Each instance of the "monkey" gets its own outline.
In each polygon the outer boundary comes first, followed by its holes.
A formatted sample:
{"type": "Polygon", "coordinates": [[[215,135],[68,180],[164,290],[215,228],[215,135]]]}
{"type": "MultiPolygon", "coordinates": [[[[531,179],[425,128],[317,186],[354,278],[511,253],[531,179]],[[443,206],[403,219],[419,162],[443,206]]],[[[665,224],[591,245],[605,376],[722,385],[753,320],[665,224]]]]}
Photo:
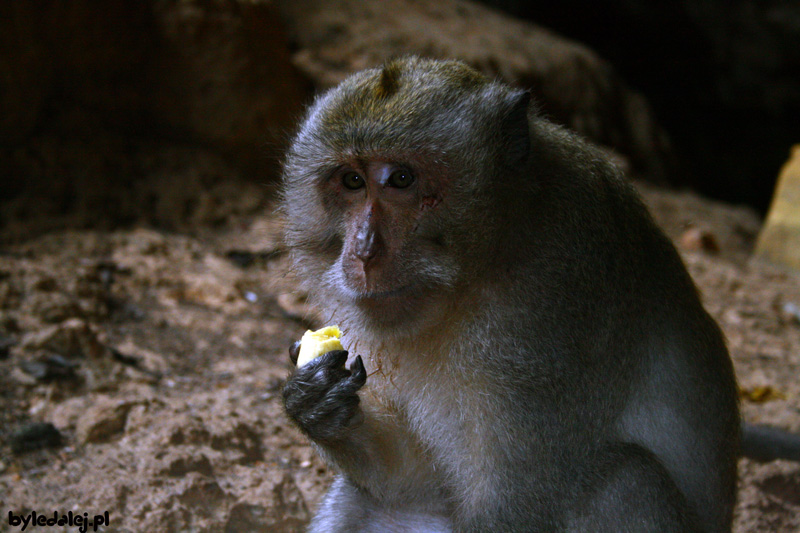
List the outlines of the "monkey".
{"type": "Polygon", "coordinates": [[[597,148],[544,117],[527,91],[491,79],[461,62],[410,56],[355,74],[313,100],[285,156],[280,207],[293,270],[329,322],[341,326],[343,349],[330,352],[291,372],[283,391],[285,411],[337,474],[309,527],[311,532],[517,532],[582,531],[723,532],[731,529],[740,441],[740,421],[736,380],[722,331],[703,307],[698,291],[674,246],[655,223],[632,185],[597,148]]]}

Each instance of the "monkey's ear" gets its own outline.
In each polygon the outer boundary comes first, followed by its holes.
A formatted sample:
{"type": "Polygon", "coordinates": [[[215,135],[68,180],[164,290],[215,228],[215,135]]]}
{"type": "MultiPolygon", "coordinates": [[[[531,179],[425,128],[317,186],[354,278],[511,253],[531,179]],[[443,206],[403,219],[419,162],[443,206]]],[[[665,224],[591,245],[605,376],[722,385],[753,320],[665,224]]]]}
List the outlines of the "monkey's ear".
{"type": "Polygon", "coordinates": [[[518,162],[525,159],[528,156],[530,148],[530,137],[528,115],[528,111],[531,99],[530,93],[524,90],[520,90],[512,93],[507,100],[507,111],[502,123],[503,134],[508,150],[509,158],[511,162],[518,162]]]}

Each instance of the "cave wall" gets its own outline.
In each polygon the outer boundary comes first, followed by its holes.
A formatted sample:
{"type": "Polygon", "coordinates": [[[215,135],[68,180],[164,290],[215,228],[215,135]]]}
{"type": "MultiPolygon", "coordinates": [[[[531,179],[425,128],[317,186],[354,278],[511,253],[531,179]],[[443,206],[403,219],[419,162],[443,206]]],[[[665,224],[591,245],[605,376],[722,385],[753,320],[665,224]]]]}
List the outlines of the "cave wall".
{"type": "Polygon", "coordinates": [[[193,223],[218,223],[263,203],[267,192],[259,184],[274,182],[286,140],[313,89],[291,63],[282,19],[272,2],[196,0],[23,0],[0,3],[0,200],[0,227],[6,240],[63,227],[113,228],[121,224],[140,222],[175,230],[193,223]]]}
{"type": "Polygon", "coordinates": [[[791,146],[800,139],[800,3],[790,0],[737,0],[730,2],[715,0],[667,0],[663,2],[649,2],[641,0],[601,0],[589,3],[576,0],[558,2],[507,0],[486,0],[490,4],[521,17],[527,18],[587,44],[612,63],[626,81],[645,95],[653,107],[660,124],[667,130],[683,166],[683,182],[708,195],[730,201],[747,203],[763,210],[768,204],[779,169],[789,155],[791,146]]]}

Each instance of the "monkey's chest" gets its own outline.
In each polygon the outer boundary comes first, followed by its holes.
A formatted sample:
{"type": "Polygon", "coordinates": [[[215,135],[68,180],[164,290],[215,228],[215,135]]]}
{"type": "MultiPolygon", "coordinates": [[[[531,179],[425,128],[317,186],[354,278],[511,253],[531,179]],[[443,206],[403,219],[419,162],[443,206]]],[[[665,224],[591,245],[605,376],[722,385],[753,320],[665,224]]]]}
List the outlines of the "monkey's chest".
{"type": "Polygon", "coordinates": [[[394,398],[402,414],[402,422],[418,443],[423,456],[419,459],[428,464],[430,471],[436,473],[435,480],[448,492],[470,486],[478,490],[487,483],[488,473],[494,470],[495,455],[498,445],[496,432],[497,424],[491,422],[496,416],[489,413],[486,404],[476,405],[477,394],[468,394],[469,390],[452,383],[439,382],[438,386],[432,385],[404,391],[394,398]]]}

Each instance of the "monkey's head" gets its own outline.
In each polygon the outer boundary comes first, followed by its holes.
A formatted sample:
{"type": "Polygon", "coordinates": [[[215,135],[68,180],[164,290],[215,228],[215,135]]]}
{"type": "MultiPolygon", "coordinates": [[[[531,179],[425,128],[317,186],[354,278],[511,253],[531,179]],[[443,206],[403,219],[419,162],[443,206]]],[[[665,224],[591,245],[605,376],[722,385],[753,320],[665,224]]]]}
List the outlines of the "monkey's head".
{"type": "Polygon", "coordinates": [[[309,110],[286,156],[282,207],[286,218],[286,240],[293,252],[295,268],[311,294],[341,320],[354,311],[359,320],[368,324],[410,327],[416,318],[435,310],[453,294],[469,290],[470,283],[491,260],[503,225],[497,190],[508,189],[509,178],[524,165],[529,150],[528,117],[529,96],[525,92],[494,82],[462,63],[454,61],[435,61],[412,57],[388,62],[383,67],[360,72],[318,97],[309,110]]]}

